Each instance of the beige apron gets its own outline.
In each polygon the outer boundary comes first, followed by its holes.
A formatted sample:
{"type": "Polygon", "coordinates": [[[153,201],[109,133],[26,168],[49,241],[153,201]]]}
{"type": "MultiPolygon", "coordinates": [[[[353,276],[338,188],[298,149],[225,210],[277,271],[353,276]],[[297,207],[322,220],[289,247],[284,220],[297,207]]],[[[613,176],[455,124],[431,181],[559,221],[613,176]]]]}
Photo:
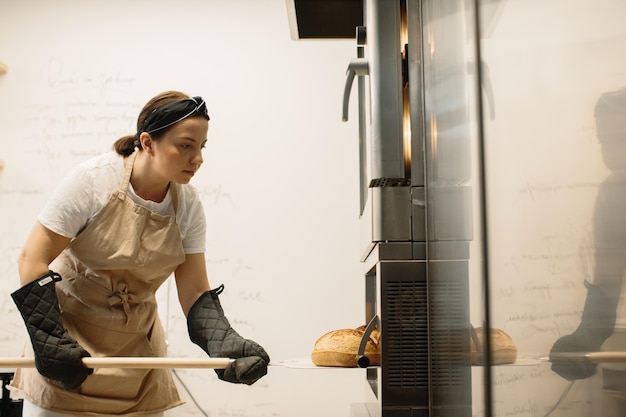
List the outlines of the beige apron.
{"type": "MultiPolygon", "coordinates": [[[[161,216],[133,202],[126,194],[137,151],[125,161],[125,173],[120,190],[112,195],[108,203],[85,229],[51,265],[51,269],[61,274],[64,279],[56,284],[64,324],[72,336],[93,356],[166,356],[165,335],[159,319],[155,294],[158,288],[185,259],[180,232],[175,217],[161,216]]],[[[32,368],[18,370],[13,385],[29,400],[40,407],[66,413],[87,415],[102,414],[143,415],[168,409],[182,404],[169,369],[96,369],[76,391],[67,392],[32,368]]],[[[170,185],[173,208],[176,212],[178,199],[175,185],[170,185]]]]}

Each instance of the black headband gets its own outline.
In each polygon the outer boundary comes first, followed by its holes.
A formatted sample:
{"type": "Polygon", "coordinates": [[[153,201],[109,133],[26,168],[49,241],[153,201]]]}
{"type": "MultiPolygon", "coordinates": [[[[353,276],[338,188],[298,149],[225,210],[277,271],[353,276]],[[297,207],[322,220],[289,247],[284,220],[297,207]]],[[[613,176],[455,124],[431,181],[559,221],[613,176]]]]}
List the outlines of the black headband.
{"type": "Polygon", "coordinates": [[[199,95],[195,97],[184,99],[169,103],[153,111],[145,120],[139,133],[144,132],[151,133],[168,127],[191,116],[201,116],[210,121],[205,102],[199,95]]]}

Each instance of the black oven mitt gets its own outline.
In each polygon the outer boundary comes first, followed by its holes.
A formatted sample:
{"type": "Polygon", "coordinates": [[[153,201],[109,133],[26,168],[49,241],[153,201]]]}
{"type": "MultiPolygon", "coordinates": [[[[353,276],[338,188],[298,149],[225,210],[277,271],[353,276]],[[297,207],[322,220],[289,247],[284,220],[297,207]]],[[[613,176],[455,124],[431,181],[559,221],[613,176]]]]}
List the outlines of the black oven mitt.
{"type": "Polygon", "coordinates": [[[574,333],[561,337],[554,343],[549,356],[552,363],[551,368],[557,374],[570,381],[587,378],[595,374],[598,365],[584,355],[590,352],[598,352],[606,339],[612,334],[616,319],[616,306],[598,286],[585,282],[588,291],[580,324],[574,333]]]}
{"type": "Polygon", "coordinates": [[[78,388],[93,371],[83,365],[81,358],[91,356],[68,333],[63,325],[54,282],[61,281],[61,276],[57,273],[50,271],[12,293],[11,295],[25,322],[34,351],[35,365],[40,374],[52,380],[57,381],[62,388],[69,391],[78,388]]]}
{"type": "Polygon", "coordinates": [[[222,309],[218,296],[223,290],[224,286],[222,285],[216,289],[203,293],[193,305],[190,310],[187,318],[188,330],[191,341],[199,346],[211,357],[225,357],[235,359],[224,369],[215,369],[219,378],[227,382],[251,385],[266,374],[270,359],[264,348],[254,341],[241,337],[230,325],[222,309]]]}

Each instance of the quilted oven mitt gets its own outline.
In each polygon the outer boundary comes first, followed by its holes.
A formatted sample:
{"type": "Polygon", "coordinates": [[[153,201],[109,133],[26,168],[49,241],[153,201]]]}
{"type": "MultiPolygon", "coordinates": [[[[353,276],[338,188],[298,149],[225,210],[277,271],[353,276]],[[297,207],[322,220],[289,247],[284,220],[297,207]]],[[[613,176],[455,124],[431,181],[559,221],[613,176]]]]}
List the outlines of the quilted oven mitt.
{"type": "Polygon", "coordinates": [[[264,348],[254,341],[241,337],[230,325],[222,309],[218,296],[223,291],[224,285],[217,288],[203,293],[193,305],[190,310],[187,318],[188,330],[191,341],[199,346],[211,357],[226,357],[234,359],[225,369],[215,369],[219,378],[227,382],[251,385],[267,373],[267,369],[270,359],[264,348]]]}
{"type": "Polygon", "coordinates": [[[550,352],[550,357],[552,364],[551,369],[560,376],[570,381],[587,378],[595,374],[598,366],[583,355],[587,353],[600,351],[602,343],[612,334],[616,319],[616,309],[615,304],[600,287],[585,282],[588,291],[580,324],[574,333],[559,338],[554,344],[550,352]]]}
{"type": "Polygon", "coordinates": [[[83,365],[81,358],[91,356],[68,333],[63,325],[54,283],[61,280],[60,274],[50,271],[17,290],[11,295],[25,322],[34,351],[36,369],[45,377],[58,382],[63,389],[70,391],[78,388],[93,371],[83,365]]]}

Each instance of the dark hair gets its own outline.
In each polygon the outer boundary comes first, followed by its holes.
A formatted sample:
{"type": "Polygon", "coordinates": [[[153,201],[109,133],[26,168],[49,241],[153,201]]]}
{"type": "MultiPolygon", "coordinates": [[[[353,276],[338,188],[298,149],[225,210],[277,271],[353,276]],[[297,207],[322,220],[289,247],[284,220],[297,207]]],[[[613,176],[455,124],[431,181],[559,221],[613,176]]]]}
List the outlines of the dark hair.
{"type": "Polygon", "coordinates": [[[601,95],[596,104],[594,112],[596,117],[603,114],[612,113],[626,113],[626,87],[618,90],[604,93],[601,95]]]}
{"type": "MultiPolygon", "coordinates": [[[[119,154],[125,156],[132,154],[136,146],[141,152],[142,148],[139,145],[139,137],[143,125],[145,121],[152,112],[168,104],[180,100],[187,99],[190,97],[182,92],[174,91],[166,91],[154,97],[149,101],[145,105],[139,114],[137,121],[137,126],[136,133],[132,135],[127,135],[120,138],[113,144],[113,149],[119,154]]],[[[169,128],[169,127],[152,132],[151,136],[157,140],[161,138],[169,128]]]]}

